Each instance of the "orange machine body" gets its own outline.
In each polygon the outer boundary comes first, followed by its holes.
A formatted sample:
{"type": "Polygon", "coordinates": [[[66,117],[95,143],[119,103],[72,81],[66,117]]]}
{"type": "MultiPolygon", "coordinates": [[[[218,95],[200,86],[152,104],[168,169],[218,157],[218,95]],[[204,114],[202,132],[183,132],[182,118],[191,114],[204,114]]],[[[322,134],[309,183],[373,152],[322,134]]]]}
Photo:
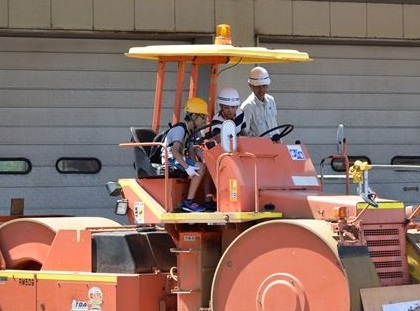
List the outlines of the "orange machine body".
{"type": "MultiPolygon", "coordinates": [[[[138,232],[132,228],[123,227],[114,221],[97,217],[61,217],[59,218],[23,218],[9,221],[0,226],[0,253],[3,259],[3,268],[0,272],[0,309],[5,310],[144,310],[176,309],[176,297],[169,292],[172,286],[168,277],[168,271],[157,257],[151,255],[154,246],[144,247],[145,243],[156,240],[162,244],[168,243],[164,235],[146,238],[149,241],[133,240],[138,236],[138,232]],[[139,247],[140,258],[134,258],[132,248],[139,247]],[[120,253],[125,254],[123,259],[120,253]]],[[[172,240],[168,241],[172,247],[172,240]]]]}

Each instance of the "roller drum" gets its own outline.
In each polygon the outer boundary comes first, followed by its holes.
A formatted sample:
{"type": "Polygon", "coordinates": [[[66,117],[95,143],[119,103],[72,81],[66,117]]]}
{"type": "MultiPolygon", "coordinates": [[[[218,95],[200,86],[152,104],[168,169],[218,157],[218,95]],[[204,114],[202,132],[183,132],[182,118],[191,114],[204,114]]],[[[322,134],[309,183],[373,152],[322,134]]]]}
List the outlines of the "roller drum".
{"type": "Polygon", "coordinates": [[[213,310],[270,310],[274,311],[285,310],[318,310],[322,311],[335,310],[350,310],[350,292],[347,278],[337,252],[337,241],[333,238],[330,225],[326,222],[315,220],[276,220],[262,223],[245,231],[232,242],[223,255],[216,269],[212,285],[211,302],[213,310]]]}

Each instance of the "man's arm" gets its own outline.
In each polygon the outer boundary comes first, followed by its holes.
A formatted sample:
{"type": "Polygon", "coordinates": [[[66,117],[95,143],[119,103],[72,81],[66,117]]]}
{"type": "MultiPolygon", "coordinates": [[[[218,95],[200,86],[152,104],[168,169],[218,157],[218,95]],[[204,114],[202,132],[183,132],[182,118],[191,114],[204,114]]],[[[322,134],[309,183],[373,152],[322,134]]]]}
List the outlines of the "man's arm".
{"type": "Polygon", "coordinates": [[[251,109],[251,105],[249,104],[245,104],[241,106],[241,108],[244,114],[245,118],[246,127],[245,128],[246,133],[249,133],[250,126],[252,119],[251,109]]]}
{"type": "MultiPolygon", "coordinates": [[[[271,122],[271,128],[277,127],[279,125],[277,121],[277,108],[275,100],[273,96],[266,94],[267,97],[271,106],[272,106],[272,114],[270,115],[271,119],[270,124],[271,122]]],[[[269,134],[271,137],[276,134],[280,134],[280,132],[279,130],[275,130],[269,134]]]]}

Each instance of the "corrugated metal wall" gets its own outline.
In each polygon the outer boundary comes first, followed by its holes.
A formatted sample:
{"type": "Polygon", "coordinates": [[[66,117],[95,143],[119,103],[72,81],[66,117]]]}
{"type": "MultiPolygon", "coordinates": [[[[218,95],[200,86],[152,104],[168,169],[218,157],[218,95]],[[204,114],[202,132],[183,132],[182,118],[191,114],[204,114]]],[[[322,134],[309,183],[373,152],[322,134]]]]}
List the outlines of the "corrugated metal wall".
{"type": "MultiPolygon", "coordinates": [[[[0,37],[0,139],[1,157],[25,157],[31,160],[33,168],[29,175],[3,175],[0,179],[0,208],[5,214],[12,198],[25,198],[25,214],[53,213],[58,214],[97,215],[113,218],[115,199],[108,196],[105,187],[107,181],[134,175],[132,150],[119,148],[118,143],[130,140],[129,127],[133,125],[148,127],[152,116],[153,94],[156,64],[126,58],[122,55],[132,46],[164,43],[162,42],[98,39],[25,38],[0,37]],[[96,157],[103,163],[101,173],[94,175],[61,175],[55,169],[55,161],[63,156],[96,157]]],[[[323,157],[334,152],[337,124],[344,124],[350,155],[366,155],[376,164],[388,164],[394,155],[420,155],[420,94],[418,90],[420,70],[420,47],[304,44],[261,44],[273,48],[290,48],[308,52],[314,58],[313,62],[304,64],[267,65],[273,81],[269,91],[277,100],[279,112],[279,123],[293,123],[296,129],[284,141],[293,142],[298,139],[307,145],[317,168],[323,157]]],[[[405,191],[419,186],[420,173],[381,171],[380,173],[372,172],[370,178],[373,187],[381,196],[404,200],[407,204],[420,202],[419,191],[405,191]]],[[[173,92],[175,68],[165,82],[165,89],[173,92]]],[[[327,190],[344,192],[343,186],[335,182],[328,185],[327,190]]],[[[231,86],[240,88],[247,80],[241,73],[241,81],[228,81],[231,86]]],[[[162,120],[170,120],[169,110],[165,111],[162,120]]],[[[165,105],[169,105],[169,98],[164,98],[165,105]]],[[[241,98],[245,98],[247,93],[242,91],[241,98]]]]}
{"type": "MultiPolygon", "coordinates": [[[[134,176],[132,150],[119,148],[118,144],[130,139],[129,126],[149,126],[152,115],[156,64],[152,62],[141,62],[127,58],[123,55],[131,46],[154,44],[170,44],[175,42],[83,39],[36,38],[2,37],[0,41],[0,157],[26,157],[32,162],[33,167],[30,175],[3,175],[0,179],[0,214],[8,213],[11,198],[25,198],[25,214],[51,213],[56,214],[98,215],[112,218],[115,199],[108,196],[105,186],[106,181],[134,176]],[[55,170],[55,161],[61,157],[96,157],[102,162],[102,170],[96,175],[62,175],[55,170]]],[[[165,86],[173,91],[173,76],[169,75],[165,86]]]]}

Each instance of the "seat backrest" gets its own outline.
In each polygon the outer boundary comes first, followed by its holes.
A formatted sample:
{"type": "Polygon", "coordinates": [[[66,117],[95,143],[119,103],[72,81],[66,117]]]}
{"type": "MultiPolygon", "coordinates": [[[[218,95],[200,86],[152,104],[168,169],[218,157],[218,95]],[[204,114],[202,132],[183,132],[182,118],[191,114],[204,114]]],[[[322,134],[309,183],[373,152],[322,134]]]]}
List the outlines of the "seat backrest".
{"type": "MultiPolygon", "coordinates": [[[[149,145],[144,147],[135,147],[134,150],[135,161],[134,165],[136,172],[138,178],[144,178],[148,177],[157,176],[156,169],[152,165],[149,159],[148,153],[150,153],[150,149],[149,145]]],[[[152,142],[155,135],[155,132],[151,129],[143,128],[129,127],[132,135],[132,141],[137,143],[148,142],[152,142]]]]}
{"type": "MultiPolygon", "coordinates": [[[[160,152],[156,152],[152,157],[149,153],[154,149],[148,146],[143,147],[135,147],[134,149],[135,161],[134,165],[136,172],[138,178],[163,178],[165,166],[160,164],[160,152]]],[[[152,129],[143,128],[129,127],[132,134],[132,138],[131,141],[140,143],[145,142],[153,142],[157,135],[152,129]]],[[[178,170],[174,167],[170,167],[169,172],[169,177],[174,178],[187,177],[188,175],[183,171],[178,170]]]]}
{"type": "MultiPolygon", "coordinates": [[[[155,131],[149,128],[147,128],[129,127],[132,135],[132,141],[137,143],[148,142],[153,142],[154,139],[156,135],[155,131]]],[[[147,147],[143,147],[147,155],[148,156],[149,156],[151,148],[150,146],[145,146],[147,147]]]]}
{"type": "Polygon", "coordinates": [[[156,170],[152,165],[145,151],[142,147],[135,147],[134,149],[135,161],[134,165],[137,175],[138,178],[142,178],[154,176],[158,176],[156,170]]]}

